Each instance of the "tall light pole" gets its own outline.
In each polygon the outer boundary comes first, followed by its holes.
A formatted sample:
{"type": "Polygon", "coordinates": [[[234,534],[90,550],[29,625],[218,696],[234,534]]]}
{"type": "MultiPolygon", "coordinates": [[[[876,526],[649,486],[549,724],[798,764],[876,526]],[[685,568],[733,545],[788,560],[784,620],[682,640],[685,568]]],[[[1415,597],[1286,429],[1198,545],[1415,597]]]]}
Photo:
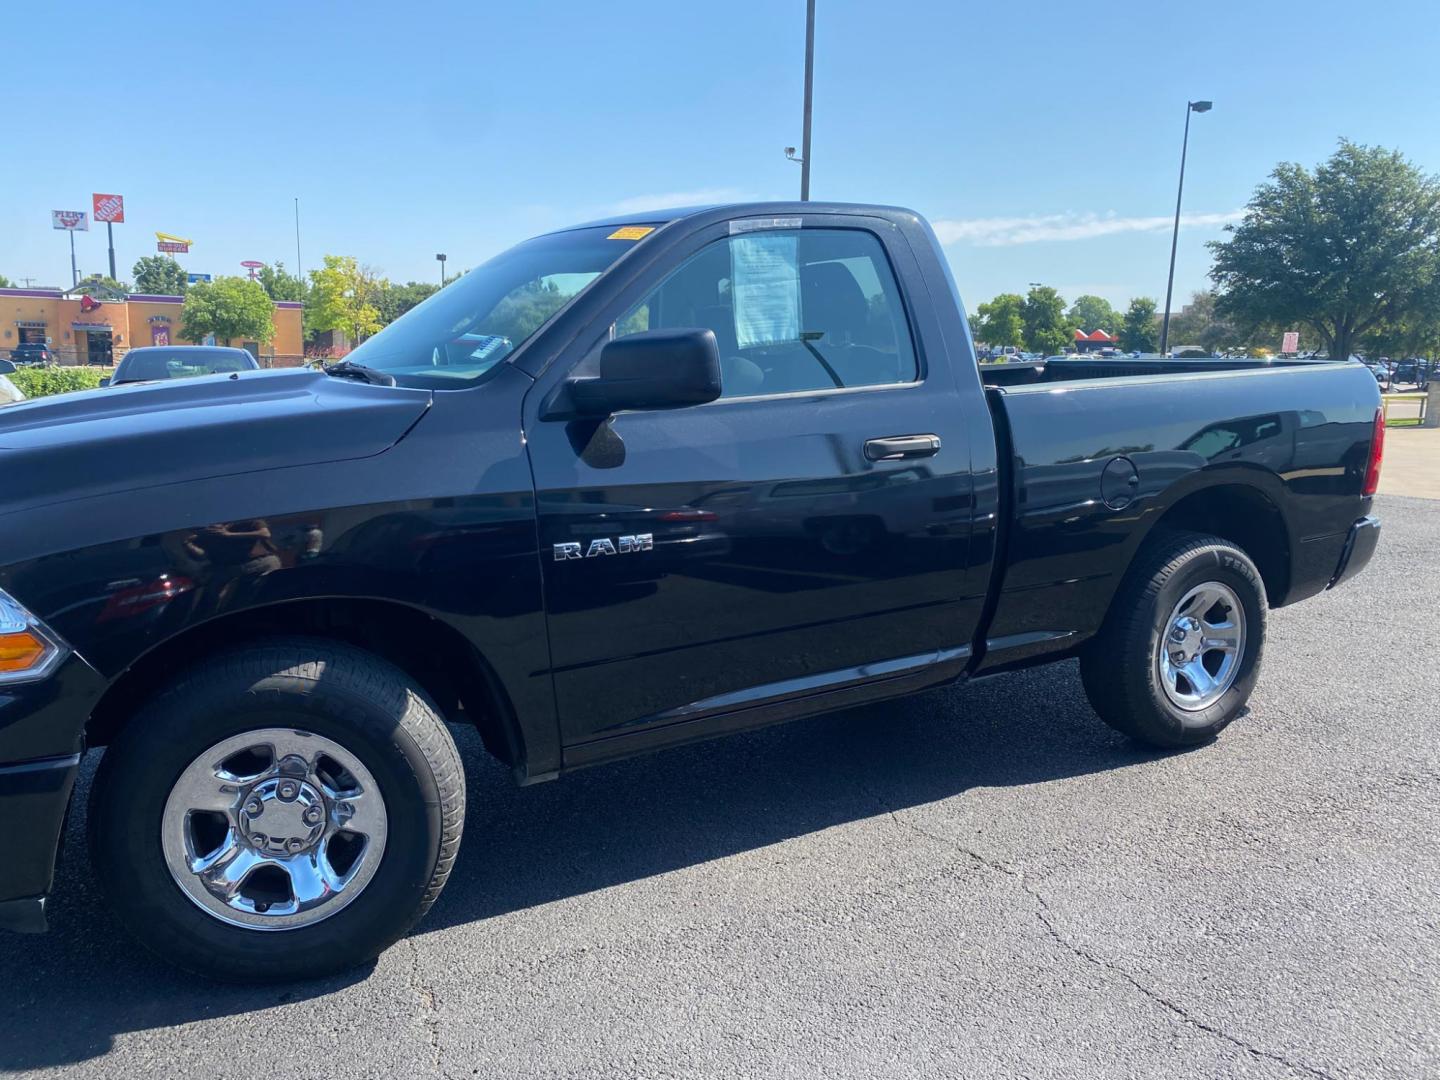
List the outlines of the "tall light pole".
{"type": "Polygon", "coordinates": [[[1187,101],[1181,162],[1169,268],[1162,332],[1159,351],[1162,357],[1168,355],[1168,331],[1170,319],[1174,271],[1178,238],[1178,230],[1180,218],[1186,156],[1188,149],[1188,131],[1191,112],[1202,113],[1209,111],[1213,106],[1213,101],[1187,101]]]}
{"type": "Polygon", "coordinates": [[[294,207],[296,242],[296,275],[299,280],[303,299],[304,285],[304,276],[301,258],[300,219],[298,197],[294,197],[294,207]]]}
{"type": "Polygon", "coordinates": [[[815,10],[815,0],[807,0],[806,46],[805,55],[803,121],[801,159],[801,184],[800,197],[801,201],[808,201],[810,188],[813,73],[815,10]]]}
{"type": "Polygon", "coordinates": [[[445,265],[447,257],[445,253],[437,253],[435,257],[440,264],[441,278],[441,287],[443,288],[446,283],[446,276],[445,265]]]}

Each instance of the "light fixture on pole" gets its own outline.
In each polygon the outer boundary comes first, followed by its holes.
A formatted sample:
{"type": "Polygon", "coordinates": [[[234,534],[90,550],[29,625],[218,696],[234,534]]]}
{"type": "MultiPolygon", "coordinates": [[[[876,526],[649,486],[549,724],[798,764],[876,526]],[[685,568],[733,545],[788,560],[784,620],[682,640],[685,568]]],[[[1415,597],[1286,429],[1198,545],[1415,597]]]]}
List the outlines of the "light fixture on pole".
{"type": "Polygon", "coordinates": [[[1205,113],[1213,107],[1213,101],[1187,101],[1179,180],[1171,250],[1162,331],[1159,350],[1162,357],[1168,355],[1168,333],[1171,311],[1174,271],[1178,238],[1178,230],[1180,219],[1186,157],[1188,149],[1188,132],[1191,113],[1205,113]]]}
{"type": "Polygon", "coordinates": [[[445,265],[447,257],[445,253],[437,253],[435,257],[440,264],[441,274],[441,287],[443,288],[446,283],[446,274],[445,265]]]}

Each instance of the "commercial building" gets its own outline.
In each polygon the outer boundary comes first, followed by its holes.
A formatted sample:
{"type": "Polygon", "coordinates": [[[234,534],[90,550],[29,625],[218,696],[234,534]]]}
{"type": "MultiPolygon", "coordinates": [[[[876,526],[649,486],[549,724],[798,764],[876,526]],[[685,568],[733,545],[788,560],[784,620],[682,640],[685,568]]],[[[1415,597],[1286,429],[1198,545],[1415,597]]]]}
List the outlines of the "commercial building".
{"type": "Polygon", "coordinates": [[[1103,330],[1097,329],[1088,334],[1080,329],[1075,329],[1074,334],[1074,347],[1077,352],[1085,353],[1114,348],[1117,344],[1117,339],[1103,330]]]}
{"type": "MultiPolygon", "coordinates": [[[[153,345],[182,344],[181,333],[183,296],[132,294],[122,299],[100,299],[44,289],[0,289],[0,358],[22,342],[46,343],[61,364],[111,365],[130,348],[153,345]]],[[[304,361],[302,303],[278,300],[273,315],[274,332],[269,343],[236,340],[215,342],[246,348],[265,366],[296,366],[304,361]]]]}

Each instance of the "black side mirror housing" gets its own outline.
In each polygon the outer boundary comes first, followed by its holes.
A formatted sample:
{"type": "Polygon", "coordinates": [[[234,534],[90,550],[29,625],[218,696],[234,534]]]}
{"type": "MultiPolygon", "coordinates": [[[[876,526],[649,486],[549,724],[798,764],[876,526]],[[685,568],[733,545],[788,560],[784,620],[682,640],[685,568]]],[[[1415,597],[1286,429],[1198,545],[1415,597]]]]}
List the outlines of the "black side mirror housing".
{"type": "Polygon", "coordinates": [[[107,387],[111,385],[112,377],[108,376],[104,376],[99,381],[98,386],[102,388],[107,387]]]}
{"type": "Polygon", "coordinates": [[[574,414],[585,416],[607,416],[617,411],[663,409],[702,404],[719,398],[722,389],[719,350],[715,335],[710,329],[659,329],[631,335],[608,342],[601,350],[598,377],[572,378],[566,384],[574,414]]]}
{"type": "Polygon", "coordinates": [[[7,359],[0,359],[0,375],[7,375],[14,374],[17,369],[15,364],[11,361],[7,359]]]}

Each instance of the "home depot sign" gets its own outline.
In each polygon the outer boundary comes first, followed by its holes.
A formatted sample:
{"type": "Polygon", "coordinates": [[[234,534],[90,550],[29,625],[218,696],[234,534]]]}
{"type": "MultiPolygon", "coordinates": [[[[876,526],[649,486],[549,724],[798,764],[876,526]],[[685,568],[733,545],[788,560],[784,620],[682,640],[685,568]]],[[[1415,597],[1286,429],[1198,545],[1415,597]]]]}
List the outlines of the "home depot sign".
{"type": "Polygon", "coordinates": [[[101,222],[121,223],[125,222],[123,196],[115,194],[94,193],[92,197],[94,221],[101,222]]]}

